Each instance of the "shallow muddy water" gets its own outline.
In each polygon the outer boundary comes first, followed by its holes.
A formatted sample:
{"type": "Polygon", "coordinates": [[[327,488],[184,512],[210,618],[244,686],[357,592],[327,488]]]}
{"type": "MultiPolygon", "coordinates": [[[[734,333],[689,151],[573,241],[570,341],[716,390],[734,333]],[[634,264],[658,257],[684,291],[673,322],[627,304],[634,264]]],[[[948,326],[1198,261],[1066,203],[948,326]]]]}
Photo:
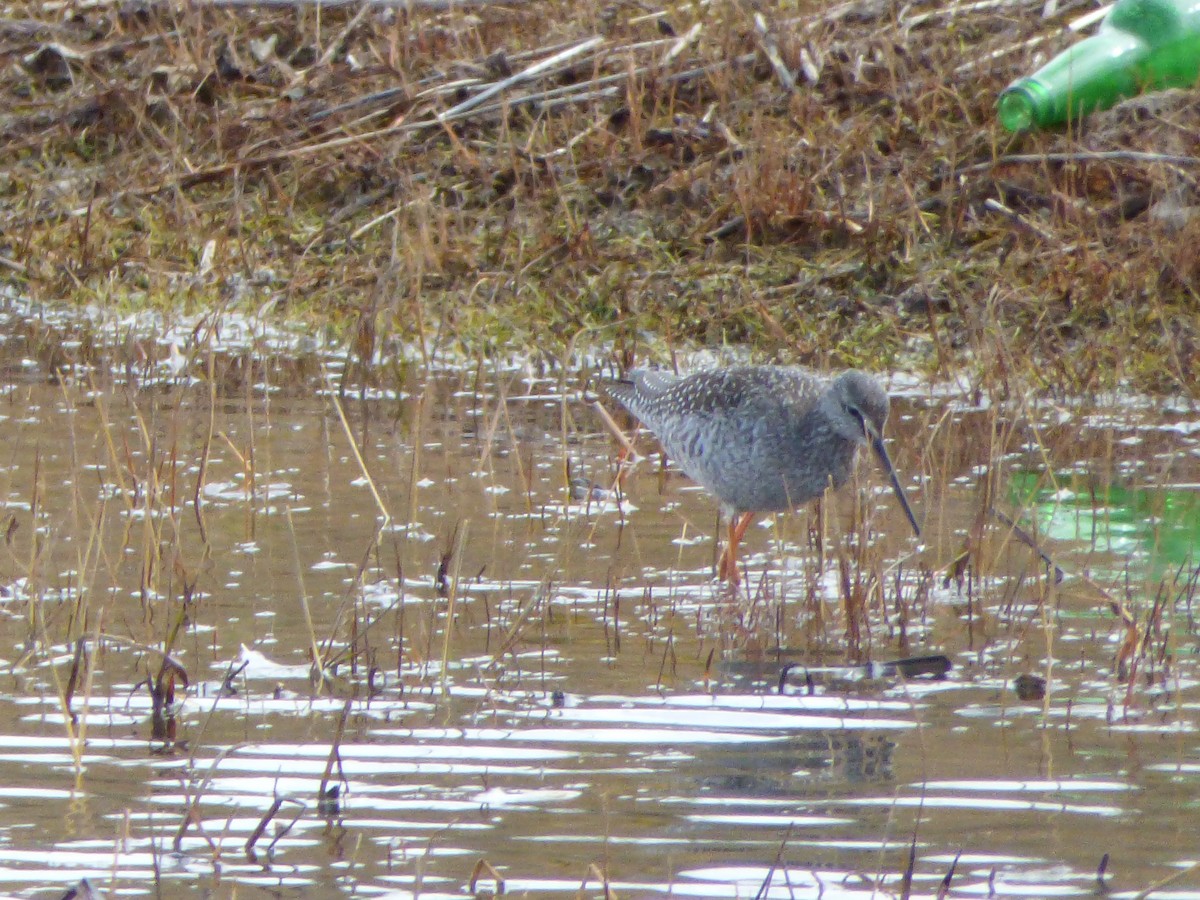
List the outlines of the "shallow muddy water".
{"type": "Polygon", "coordinates": [[[109,378],[53,377],[16,337],[3,345],[5,547],[0,622],[0,894],[54,897],[81,878],[128,895],[457,897],[497,888],[525,897],[615,896],[860,897],[895,895],[913,852],[913,896],[933,896],[951,869],[951,897],[1092,895],[1103,856],[1114,897],[1180,875],[1152,897],[1200,897],[1200,840],[1200,694],[1194,602],[1200,541],[1200,427],[1193,412],[1164,403],[981,408],[948,389],[901,386],[890,431],[893,455],[927,532],[920,549],[877,472],[861,465],[858,482],[824,504],[750,529],[740,595],[712,582],[716,507],[680,475],[661,471],[651,443],[615,498],[616,446],[576,377],[536,378],[520,366],[417,366],[390,385],[341,397],[308,377],[332,359],[296,371],[201,360],[109,378]],[[923,654],[946,654],[954,666],[941,680],[850,667],[923,654]],[[1061,581],[986,505],[984,489],[1064,571],[1061,581]],[[1013,679],[1034,674],[1048,680],[1044,699],[1019,699],[1013,679]]]}

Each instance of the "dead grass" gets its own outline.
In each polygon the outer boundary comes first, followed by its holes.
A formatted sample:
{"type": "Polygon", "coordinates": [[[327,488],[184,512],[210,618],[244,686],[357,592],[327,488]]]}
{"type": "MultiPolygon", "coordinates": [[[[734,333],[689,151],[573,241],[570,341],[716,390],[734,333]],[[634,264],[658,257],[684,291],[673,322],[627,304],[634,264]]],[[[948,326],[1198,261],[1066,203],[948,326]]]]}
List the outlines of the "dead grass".
{"type": "Polygon", "coordinates": [[[991,105],[1005,83],[1035,67],[1035,48],[1013,48],[1029,38],[1051,34],[1086,9],[1069,2],[1047,23],[1040,3],[1013,2],[980,11],[939,3],[899,8],[873,0],[769,9],[758,24],[752,6],[724,1],[663,7],[578,2],[481,3],[452,10],[369,8],[171,6],[134,0],[65,8],[49,2],[10,2],[0,44],[9,63],[0,73],[6,163],[0,171],[1,272],[37,298],[189,310],[232,306],[339,324],[363,352],[412,338],[459,342],[473,353],[517,349],[560,359],[583,328],[641,354],[648,333],[666,344],[752,342],[760,352],[825,365],[857,364],[941,371],[967,363],[989,389],[1082,392],[1129,382],[1149,390],[1196,392],[1200,218],[1195,216],[1200,112],[1183,92],[1136,100],[1087,121],[1082,132],[1009,138],[994,121],[991,105]],[[799,83],[788,92],[769,47],[799,83]],[[1155,156],[1087,156],[1094,151],[1151,151],[1155,156]],[[523,80],[512,75],[564,55],[523,80]]]}

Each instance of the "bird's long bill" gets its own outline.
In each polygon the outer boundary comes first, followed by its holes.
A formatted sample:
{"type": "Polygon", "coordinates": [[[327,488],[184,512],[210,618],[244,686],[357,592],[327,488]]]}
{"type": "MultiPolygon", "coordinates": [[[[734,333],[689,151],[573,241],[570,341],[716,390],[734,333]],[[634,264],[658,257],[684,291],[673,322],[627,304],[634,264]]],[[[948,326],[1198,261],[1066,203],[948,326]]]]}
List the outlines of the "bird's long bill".
{"type": "MultiPolygon", "coordinates": [[[[869,438],[875,453],[886,470],[893,490],[910,523],[917,538],[921,538],[921,530],[901,484],[886,448],[881,435],[869,434],[869,438]]],[[[869,432],[875,430],[869,428],[869,432]]]]}

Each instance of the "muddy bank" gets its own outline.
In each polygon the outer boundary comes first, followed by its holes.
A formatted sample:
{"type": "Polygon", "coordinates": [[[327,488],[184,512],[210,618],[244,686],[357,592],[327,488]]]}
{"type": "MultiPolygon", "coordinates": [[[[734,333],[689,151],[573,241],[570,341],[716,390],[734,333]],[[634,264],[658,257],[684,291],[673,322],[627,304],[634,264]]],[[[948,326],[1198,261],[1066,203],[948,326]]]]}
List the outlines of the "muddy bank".
{"type": "Polygon", "coordinates": [[[1200,116],[1186,91],[1135,101],[1088,120],[1080,131],[1012,138],[997,127],[992,108],[997,91],[1061,44],[1058,30],[1088,10],[1070,2],[1042,20],[1043,4],[1019,2],[970,11],[940,4],[894,7],[871,1],[763,11],[726,3],[664,8],[543,2],[317,8],[308,4],[99,4],[66,10],[54,4],[17,3],[0,41],[10,64],[0,72],[0,127],[9,155],[0,173],[1,274],[25,295],[116,308],[263,310],[272,317],[335,329],[363,361],[394,341],[459,344],[471,355],[516,347],[557,357],[597,334],[624,356],[689,345],[747,344],[760,356],[939,373],[966,364],[992,389],[1084,392],[1118,384],[1195,394],[1198,325],[1194,159],[1200,116]]]}

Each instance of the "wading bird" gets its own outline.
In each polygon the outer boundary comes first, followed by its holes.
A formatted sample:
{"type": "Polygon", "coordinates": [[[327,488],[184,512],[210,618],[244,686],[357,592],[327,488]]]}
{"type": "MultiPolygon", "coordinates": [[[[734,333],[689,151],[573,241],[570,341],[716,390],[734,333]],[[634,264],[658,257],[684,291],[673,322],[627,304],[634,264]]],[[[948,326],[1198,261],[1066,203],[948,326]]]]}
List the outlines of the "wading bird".
{"type": "Polygon", "coordinates": [[[889,396],[877,380],[862,372],[850,369],[830,379],[798,366],[731,366],[679,376],[660,370],[636,370],[626,379],[608,383],[607,392],[651,430],[680,468],[717,498],[729,520],[728,541],[718,566],[719,579],[738,582],[737,547],[756,513],[790,511],[819,497],[827,487],[839,488],[850,475],[858,449],[869,443],[887,472],[893,490],[918,538],[921,531],[883,443],[882,432],[889,412],[889,396]]]}

